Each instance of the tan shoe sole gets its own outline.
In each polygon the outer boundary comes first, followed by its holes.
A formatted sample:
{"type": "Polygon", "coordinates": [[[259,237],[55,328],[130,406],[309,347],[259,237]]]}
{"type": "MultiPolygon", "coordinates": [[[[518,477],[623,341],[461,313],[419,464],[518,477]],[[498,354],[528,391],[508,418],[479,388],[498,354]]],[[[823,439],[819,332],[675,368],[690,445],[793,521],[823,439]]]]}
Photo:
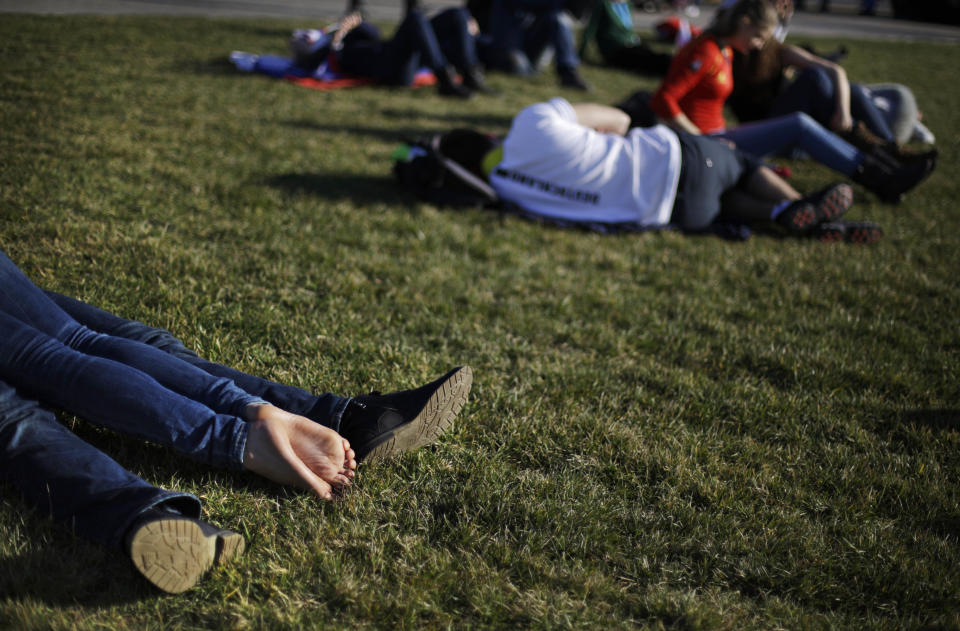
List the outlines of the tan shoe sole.
{"type": "Polygon", "coordinates": [[[242,554],[245,549],[244,539],[238,533],[219,529],[195,519],[173,515],[141,524],[132,536],[129,545],[132,561],[140,573],[158,588],[169,593],[180,593],[193,587],[204,573],[214,565],[226,562],[242,554]]]}

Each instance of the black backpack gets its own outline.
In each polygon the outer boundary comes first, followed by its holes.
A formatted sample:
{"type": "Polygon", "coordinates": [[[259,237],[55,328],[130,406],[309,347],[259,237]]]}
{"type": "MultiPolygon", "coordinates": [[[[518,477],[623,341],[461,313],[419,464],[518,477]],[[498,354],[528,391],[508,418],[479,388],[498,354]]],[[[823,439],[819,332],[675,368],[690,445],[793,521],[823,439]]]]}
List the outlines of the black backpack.
{"type": "Polygon", "coordinates": [[[394,160],[393,172],[402,187],[414,193],[418,198],[439,206],[466,207],[490,207],[499,205],[499,199],[489,184],[440,152],[439,148],[440,134],[427,139],[421,139],[410,141],[394,150],[392,156],[394,160]]]}

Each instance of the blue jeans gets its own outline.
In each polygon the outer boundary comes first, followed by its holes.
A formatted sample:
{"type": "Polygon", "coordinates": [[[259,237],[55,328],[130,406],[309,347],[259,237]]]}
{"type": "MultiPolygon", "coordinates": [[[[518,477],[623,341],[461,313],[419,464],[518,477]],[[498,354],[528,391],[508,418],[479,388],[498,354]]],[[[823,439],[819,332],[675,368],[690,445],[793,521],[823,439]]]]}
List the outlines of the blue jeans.
{"type": "Polygon", "coordinates": [[[454,54],[453,63],[459,67],[474,57],[470,67],[476,64],[476,55],[472,39],[467,32],[465,16],[446,15],[439,24],[446,30],[441,34],[435,33],[433,27],[419,11],[413,10],[408,13],[389,41],[382,41],[376,28],[365,22],[349,33],[344,39],[342,50],[338,54],[341,68],[350,74],[374,78],[384,84],[409,86],[417,71],[424,65],[436,73],[449,64],[439,41],[445,42],[448,50],[454,54]]]}
{"type": "MultiPolygon", "coordinates": [[[[77,314],[90,316],[93,324],[117,325],[116,331],[158,343],[165,350],[116,335],[106,335],[81,324],[35,285],[0,251],[0,473],[15,484],[32,505],[72,524],[80,535],[109,544],[119,544],[125,530],[142,511],[173,497],[186,507],[185,514],[199,514],[199,503],[191,496],[158,490],[120,468],[115,462],[70,434],[32,400],[37,399],[118,431],[164,445],[209,465],[240,469],[248,427],[241,417],[249,404],[263,401],[267,397],[245,391],[230,379],[205,371],[201,365],[216,370],[216,365],[197,358],[194,364],[169,351],[183,345],[166,334],[132,322],[108,318],[109,314],[75,301],[70,305],[77,314]]],[[[284,395],[296,396],[301,410],[308,410],[334,427],[348,400],[328,395],[311,399],[307,393],[247,376],[245,383],[285,404],[284,395]]]]}
{"type": "Polygon", "coordinates": [[[83,441],[59,423],[53,414],[6,383],[0,383],[0,478],[12,484],[35,510],[67,524],[79,535],[111,547],[121,547],[125,533],[143,512],[160,504],[171,505],[185,516],[200,517],[201,503],[193,495],[162,490],[151,485],[124,469],[108,456],[83,441]]]}
{"type": "Polygon", "coordinates": [[[244,391],[289,412],[309,418],[338,432],[340,417],[349,399],[329,393],[315,395],[303,389],[274,382],[205,360],[189,349],[168,331],[152,327],[140,322],[125,319],[73,298],[45,290],[46,295],[70,316],[85,326],[97,332],[138,342],[151,346],[199,368],[210,375],[231,380],[244,391]]]}
{"type": "MultiPolygon", "coordinates": [[[[770,117],[778,117],[797,112],[806,113],[822,125],[828,127],[835,110],[835,84],[825,70],[818,68],[808,68],[801,73],[777,98],[769,114],[770,117]]],[[[894,135],[882,112],[877,108],[866,89],[858,84],[850,83],[850,104],[851,116],[854,121],[862,121],[870,131],[887,142],[895,141],[894,135]]]]}
{"type": "Polygon", "coordinates": [[[787,154],[795,150],[802,151],[821,164],[846,176],[851,176],[865,157],[854,147],[826,129],[803,112],[794,114],[747,123],[715,134],[717,136],[731,140],[741,151],[760,157],[787,154]]]}
{"type": "Polygon", "coordinates": [[[453,66],[462,71],[474,68],[478,65],[478,61],[475,38],[468,31],[469,12],[463,8],[450,8],[439,13],[430,20],[431,25],[442,53],[453,66]]]}
{"type": "Polygon", "coordinates": [[[548,5],[527,5],[516,0],[494,0],[490,15],[490,31],[481,50],[485,63],[492,68],[517,74],[529,74],[539,67],[539,61],[548,49],[552,48],[555,56],[555,63],[558,73],[573,71],[580,63],[576,54],[571,26],[564,17],[561,9],[548,5]]]}

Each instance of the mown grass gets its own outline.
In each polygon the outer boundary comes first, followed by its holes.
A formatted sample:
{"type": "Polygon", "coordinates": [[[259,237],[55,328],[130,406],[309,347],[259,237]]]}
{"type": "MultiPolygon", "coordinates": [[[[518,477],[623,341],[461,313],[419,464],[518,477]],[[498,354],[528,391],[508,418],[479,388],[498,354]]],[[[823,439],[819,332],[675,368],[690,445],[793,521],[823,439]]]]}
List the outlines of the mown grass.
{"type": "MultiPolygon", "coordinates": [[[[666,233],[612,236],[554,229],[487,212],[439,210],[402,194],[390,178],[389,152],[403,137],[467,125],[502,134],[519,107],[561,93],[550,74],[528,81],[494,76],[502,95],[461,103],[437,98],[433,92],[360,89],[324,93],[234,72],[224,59],[231,49],[282,53],[293,21],[2,16],[0,29],[0,245],[35,282],[174,331],[209,358],[296,385],[345,393],[413,386],[463,362],[477,371],[471,401],[452,432],[436,446],[361,473],[352,493],[331,506],[243,475],[210,470],[151,446],[63,417],[74,430],[153,483],[201,495],[208,519],[246,534],[249,554],[180,597],[161,596],[139,579],[122,556],[81,541],[25,508],[8,487],[0,495],[0,626],[7,628],[401,628],[944,629],[960,627],[960,394],[958,250],[958,48],[941,45],[850,42],[849,73],[860,81],[900,81],[913,86],[942,152],[940,170],[900,207],[882,206],[863,193],[852,216],[881,221],[888,237],[876,247],[833,247],[760,235],[744,243],[666,233]]],[[[651,81],[587,66],[597,102],[611,103],[651,81]]],[[[813,189],[832,177],[814,164],[792,163],[798,188],[813,189]]]]}

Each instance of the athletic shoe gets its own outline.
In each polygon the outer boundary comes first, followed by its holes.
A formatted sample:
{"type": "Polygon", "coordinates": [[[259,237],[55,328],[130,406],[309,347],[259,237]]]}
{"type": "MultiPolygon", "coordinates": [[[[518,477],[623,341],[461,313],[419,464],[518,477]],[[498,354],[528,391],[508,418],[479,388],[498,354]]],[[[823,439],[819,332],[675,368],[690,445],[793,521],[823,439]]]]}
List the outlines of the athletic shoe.
{"type": "Polygon", "coordinates": [[[342,418],[339,433],[349,441],[356,454],[357,461],[374,462],[385,460],[404,452],[416,449],[432,442],[448,429],[466,401],[472,382],[472,369],[468,366],[462,366],[452,370],[442,377],[419,388],[382,395],[378,392],[354,397],[347,406],[342,418]]]}
{"type": "Polygon", "coordinates": [[[799,235],[806,234],[818,224],[838,218],[847,211],[852,204],[853,198],[853,191],[851,186],[845,183],[835,183],[818,192],[793,202],[777,216],[776,221],[792,233],[799,235]]]}
{"type": "Polygon", "coordinates": [[[560,82],[562,86],[586,92],[591,91],[591,87],[575,69],[559,71],[560,82]]]}
{"type": "Polygon", "coordinates": [[[864,222],[837,220],[822,223],[816,226],[812,234],[813,238],[825,243],[850,243],[867,245],[875,243],[882,239],[883,231],[878,224],[871,222],[864,222]]]}
{"type": "Polygon", "coordinates": [[[169,593],[180,593],[193,587],[204,573],[213,566],[229,561],[243,553],[246,546],[242,536],[235,532],[220,529],[205,522],[177,514],[154,509],[147,512],[146,516],[134,525],[127,537],[127,548],[136,569],[149,581],[160,589],[169,593]]]}

